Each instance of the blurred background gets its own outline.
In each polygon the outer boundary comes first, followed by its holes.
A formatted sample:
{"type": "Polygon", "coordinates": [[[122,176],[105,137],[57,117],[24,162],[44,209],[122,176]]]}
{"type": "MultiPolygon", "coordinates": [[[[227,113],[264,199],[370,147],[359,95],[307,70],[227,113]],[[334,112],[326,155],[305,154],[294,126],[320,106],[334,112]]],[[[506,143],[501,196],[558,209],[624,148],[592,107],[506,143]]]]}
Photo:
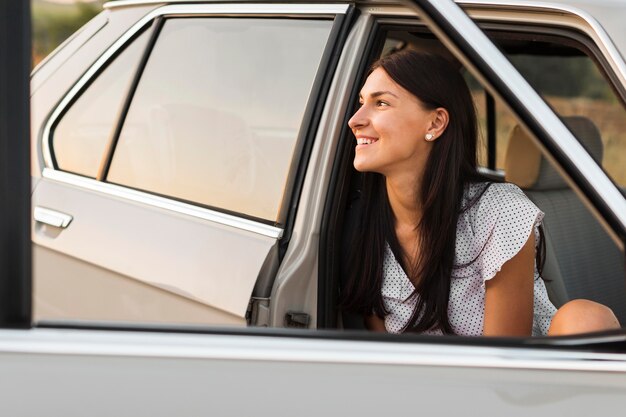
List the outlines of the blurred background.
{"type": "Polygon", "coordinates": [[[33,57],[32,64],[34,67],[60,44],[85,23],[102,10],[102,4],[106,2],[105,0],[32,0],[33,57]]]}

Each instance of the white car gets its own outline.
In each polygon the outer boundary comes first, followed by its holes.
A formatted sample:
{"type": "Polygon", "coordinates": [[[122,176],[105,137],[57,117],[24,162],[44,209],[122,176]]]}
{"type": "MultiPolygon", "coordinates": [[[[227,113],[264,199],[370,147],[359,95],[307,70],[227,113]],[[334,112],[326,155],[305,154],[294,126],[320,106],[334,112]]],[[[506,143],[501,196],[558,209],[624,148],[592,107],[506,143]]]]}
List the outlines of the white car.
{"type": "Polygon", "coordinates": [[[341,286],[341,239],[347,233],[350,201],[359,190],[359,175],[352,169],[353,145],[347,124],[369,65],[380,55],[407,48],[436,52],[456,59],[472,90],[481,124],[481,170],[488,175],[518,184],[544,212],[548,254],[544,273],[552,300],[557,306],[572,298],[587,298],[606,304],[626,324],[626,281],[624,248],[626,240],[626,25],[626,3],[613,1],[383,1],[291,3],[121,0],[113,2],[32,72],[32,220],[34,308],[31,330],[3,330],[0,345],[2,392],[12,393],[0,406],[12,415],[379,415],[396,413],[479,414],[503,416],[618,415],[626,403],[626,333],[619,331],[562,338],[476,338],[375,334],[360,330],[360,321],[339,313],[335,303],[341,286]]]}

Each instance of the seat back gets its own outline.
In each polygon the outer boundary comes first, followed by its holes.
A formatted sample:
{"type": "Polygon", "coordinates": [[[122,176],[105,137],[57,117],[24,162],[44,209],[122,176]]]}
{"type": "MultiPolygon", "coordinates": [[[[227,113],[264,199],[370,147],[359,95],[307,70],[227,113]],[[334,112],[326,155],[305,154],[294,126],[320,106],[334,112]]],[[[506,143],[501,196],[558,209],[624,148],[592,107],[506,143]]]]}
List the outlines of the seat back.
{"type": "MultiPolygon", "coordinates": [[[[584,298],[593,300],[611,307],[622,323],[626,322],[626,288],[623,259],[620,251],[596,219],[558,173],[542,155],[530,138],[520,127],[516,126],[512,132],[505,160],[505,175],[507,180],[521,187],[532,201],[545,213],[544,226],[547,252],[543,275],[551,297],[557,306],[570,299],[584,298]]],[[[589,119],[582,117],[563,117],[564,122],[598,163],[602,160],[603,147],[599,131],[589,119]]]]}

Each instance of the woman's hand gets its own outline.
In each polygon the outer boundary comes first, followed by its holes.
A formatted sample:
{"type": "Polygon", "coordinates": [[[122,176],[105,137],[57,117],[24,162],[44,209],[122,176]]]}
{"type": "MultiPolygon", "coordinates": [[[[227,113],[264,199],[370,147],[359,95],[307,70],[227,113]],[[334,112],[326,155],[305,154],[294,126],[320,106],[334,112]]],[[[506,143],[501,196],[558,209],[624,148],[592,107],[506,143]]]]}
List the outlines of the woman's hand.
{"type": "Polygon", "coordinates": [[[485,307],[483,331],[483,336],[531,336],[532,332],[533,315],[535,243],[534,230],[527,241],[519,252],[502,266],[501,270],[490,280],[486,281],[485,307]]]}

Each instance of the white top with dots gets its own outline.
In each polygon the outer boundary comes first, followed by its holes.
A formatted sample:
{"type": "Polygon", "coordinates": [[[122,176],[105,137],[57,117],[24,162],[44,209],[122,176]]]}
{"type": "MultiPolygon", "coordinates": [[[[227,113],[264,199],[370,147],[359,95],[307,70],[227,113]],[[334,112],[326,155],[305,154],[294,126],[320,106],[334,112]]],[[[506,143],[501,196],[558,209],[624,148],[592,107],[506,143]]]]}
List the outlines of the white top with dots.
{"type": "MultiPolygon", "coordinates": [[[[486,188],[485,182],[468,185],[464,198],[464,205],[474,201],[458,218],[454,266],[451,281],[448,310],[449,320],[455,335],[478,336],[483,333],[485,282],[495,276],[506,262],[519,252],[534,229],[536,248],[540,238],[538,230],[544,215],[524,194],[516,185],[505,183],[491,184],[476,202],[476,198],[486,188]]],[[[385,318],[385,326],[388,332],[399,333],[406,326],[416,306],[418,294],[413,294],[414,287],[387,244],[383,268],[384,272],[382,292],[385,307],[389,313],[385,318]]],[[[533,335],[546,335],[556,309],[548,298],[546,288],[535,266],[534,279],[534,306],[533,335]]],[[[439,329],[425,334],[442,334],[439,329]]]]}

